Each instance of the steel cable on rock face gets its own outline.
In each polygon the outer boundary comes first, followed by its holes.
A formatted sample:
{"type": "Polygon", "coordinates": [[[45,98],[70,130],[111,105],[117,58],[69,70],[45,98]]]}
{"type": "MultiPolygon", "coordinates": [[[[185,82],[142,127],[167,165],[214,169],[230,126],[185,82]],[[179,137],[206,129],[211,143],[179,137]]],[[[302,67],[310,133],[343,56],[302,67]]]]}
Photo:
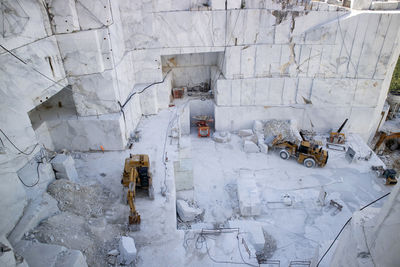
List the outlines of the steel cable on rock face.
{"type": "MultiPolygon", "coordinates": [[[[1,128],[0,131],[11,144],[14,148],[22,154],[27,155],[31,155],[39,144],[40,143],[36,143],[33,149],[28,153],[25,152],[18,148],[5,133],[1,128]]],[[[1,142],[3,145],[4,147],[4,144],[1,140],[1,142]]]]}
{"type": "MultiPolygon", "coordinates": [[[[316,266],[316,267],[320,266],[319,265],[322,261],[331,248],[334,244],[335,242],[343,231],[346,225],[351,221],[352,217],[350,217],[343,226],[332,242],[331,244],[325,252],[321,258],[318,262],[316,266]]],[[[361,208],[360,207],[360,211],[375,203],[380,200],[384,198],[390,194],[390,192],[388,192],[388,193],[382,196],[366,205],[361,208]]]]}

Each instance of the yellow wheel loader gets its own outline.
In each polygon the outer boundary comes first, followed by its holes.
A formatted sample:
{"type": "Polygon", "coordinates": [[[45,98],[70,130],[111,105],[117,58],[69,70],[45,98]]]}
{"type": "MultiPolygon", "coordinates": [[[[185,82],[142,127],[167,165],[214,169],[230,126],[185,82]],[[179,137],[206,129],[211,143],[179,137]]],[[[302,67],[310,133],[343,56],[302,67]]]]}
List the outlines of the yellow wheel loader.
{"type": "Polygon", "coordinates": [[[125,160],[125,164],[122,178],[121,183],[123,186],[128,188],[127,197],[127,201],[130,207],[129,224],[140,224],[140,216],[136,209],[134,201],[136,196],[136,189],[142,189],[147,190],[150,199],[154,199],[154,189],[152,185],[152,179],[150,171],[149,172],[150,166],[149,159],[148,155],[141,154],[133,155],[131,153],[130,157],[125,160]]]}
{"type": "Polygon", "coordinates": [[[272,141],[271,147],[276,149],[280,149],[279,154],[281,158],[286,160],[292,157],[296,158],[298,162],[308,168],[312,168],[317,165],[320,167],[324,167],[328,160],[328,152],[320,147],[316,144],[311,143],[308,141],[302,141],[298,144],[291,142],[283,140],[281,134],[272,141]]]}

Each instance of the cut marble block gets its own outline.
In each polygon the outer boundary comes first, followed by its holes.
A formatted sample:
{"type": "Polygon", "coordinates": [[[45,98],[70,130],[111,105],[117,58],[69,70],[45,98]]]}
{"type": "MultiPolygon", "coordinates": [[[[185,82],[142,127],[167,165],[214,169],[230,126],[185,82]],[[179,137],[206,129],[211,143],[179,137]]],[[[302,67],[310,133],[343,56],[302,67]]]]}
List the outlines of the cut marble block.
{"type": "Polygon", "coordinates": [[[225,2],[227,1],[223,0],[210,0],[211,8],[213,10],[225,10],[225,2]]]}
{"type": "Polygon", "coordinates": [[[23,257],[27,262],[30,267],[54,266],[61,267],[87,267],[86,261],[83,255],[80,251],[76,250],[68,249],[65,247],[57,245],[53,245],[29,241],[21,240],[15,247],[16,252],[23,257]]]}
{"type": "Polygon", "coordinates": [[[21,239],[25,233],[34,228],[43,220],[55,214],[59,211],[57,204],[57,201],[48,194],[45,191],[42,196],[29,203],[29,204],[26,208],[22,217],[8,237],[8,239],[12,245],[16,245],[21,239]]]}
{"type": "Polygon", "coordinates": [[[75,167],[75,163],[73,159],[70,155],[60,154],[58,154],[51,162],[53,168],[56,172],[56,177],[59,178],[64,178],[68,179],[72,181],[77,181],[78,177],[78,175],[75,167]]]}
{"type": "Polygon", "coordinates": [[[80,75],[91,74],[104,71],[104,70],[112,68],[111,61],[110,43],[108,36],[108,31],[105,29],[96,29],[98,30],[81,31],[68,34],[57,35],[56,37],[64,63],[64,67],[67,75],[80,75]]]}
{"type": "Polygon", "coordinates": [[[177,207],[177,212],[180,218],[185,222],[189,222],[195,220],[196,216],[199,216],[202,212],[202,210],[201,209],[189,206],[189,205],[185,200],[179,199],[176,201],[177,207]]]}
{"type": "Polygon", "coordinates": [[[260,152],[260,148],[252,141],[248,140],[244,140],[243,144],[243,148],[244,152],[249,153],[255,153],[260,152]]]}
{"type": "Polygon", "coordinates": [[[227,9],[239,9],[241,8],[241,4],[243,2],[240,0],[227,0],[227,9]]]}
{"type": "Polygon", "coordinates": [[[24,181],[25,184],[32,185],[37,183],[34,188],[26,188],[26,191],[28,199],[34,199],[40,196],[41,193],[46,191],[48,185],[55,179],[55,175],[53,170],[51,164],[47,163],[37,163],[36,160],[32,160],[17,172],[20,179],[24,181]]]}
{"type": "Polygon", "coordinates": [[[78,16],[76,10],[75,1],[71,0],[46,0],[47,6],[48,6],[48,10],[52,17],[51,22],[52,28],[55,34],[63,33],[69,33],[80,30],[78,16]]]}
{"type": "Polygon", "coordinates": [[[244,178],[239,176],[237,183],[237,187],[239,203],[240,212],[242,216],[256,216],[261,214],[261,201],[259,197],[259,194],[256,183],[253,177],[248,177],[244,178]]]}
{"type": "Polygon", "coordinates": [[[128,265],[135,261],[136,259],[137,251],[134,240],[132,237],[124,236],[122,236],[119,242],[119,248],[120,254],[118,258],[120,263],[124,265],[128,265]]]}

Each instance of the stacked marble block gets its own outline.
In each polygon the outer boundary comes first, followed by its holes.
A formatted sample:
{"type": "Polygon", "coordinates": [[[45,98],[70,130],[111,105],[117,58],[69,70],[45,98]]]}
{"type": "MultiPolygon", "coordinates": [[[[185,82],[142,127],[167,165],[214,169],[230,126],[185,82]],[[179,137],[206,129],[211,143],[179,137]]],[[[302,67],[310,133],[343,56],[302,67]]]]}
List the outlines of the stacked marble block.
{"type": "Polygon", "coordinates": [[[51,162],[53,168],[55,172],[55,175],[57,179],[67,179],[76,182],[78,179],[78,174],[75,167],[75,163],[73,159],[70,155],[61,154],[57,154],[57,155],[51,162]]]}
{"type": "MultiPolygon", "coordinates": [[[[125,108],[125,121],[117,101],[123,102],[133,88],[132,71],[132,64],[130,55],[124,56],[125,49],[118,4],[116,1],[110,2],[105,0],[93,1],[52,0],[47,2],[52,19],[51,23],[52,29],[55,34],[68,80],[73,92],[73,97],[78,117],[49,124],[48,127],[56,149],[66,148],[77,150],[98,150],[101,145],[108,150],[122,149],[126,143],[126,132],[132,131],[136,127],[141,115],[140,108],[131,109],[128,104],[125,108]],[[68,136],[51,134],[58,131],[65,132],[68,136]],[[65,128],[73,129],[74,134],[69,135],[65,128]]],[[[134,97],[130,104],[138,102],[134,97]]]]}

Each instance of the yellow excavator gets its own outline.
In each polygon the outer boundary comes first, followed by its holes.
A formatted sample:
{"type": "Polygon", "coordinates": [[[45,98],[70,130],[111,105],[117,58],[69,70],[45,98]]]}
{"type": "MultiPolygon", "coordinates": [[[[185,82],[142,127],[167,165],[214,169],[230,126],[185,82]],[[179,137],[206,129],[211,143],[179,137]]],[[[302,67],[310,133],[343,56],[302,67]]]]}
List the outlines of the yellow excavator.
{"type": "Polygon", "coordinates": [[[325,166],[328,160],[328,152],[318,145],[304,140],[302,135],[303,140],[298,144],[284,140],[280,133],[272,142],[271,146],[276,149],[281,149],[279,154],[282,159],[288,159],[292,157],[296,158],[298,162],[308,168],[312,168],[317,165],[321,167],[325,166]]]}
{"type": "Polygon", "coordinates": [[[154,199],[154,189],[152,185],[152,177],[150,171],[150,164],[148,155],[142,154],[138,154],[134,155],[130,154],[130,157],[125,159],[125,164],[122,178],[121,183],[123,186],[128,188],[127,197],[127,201],[130,207],[129,224],[140,224],[140,215],[137,211],[134,201],[136,196],[136,189],[142,189],[147,190],[150,199],[154,199]]]}

